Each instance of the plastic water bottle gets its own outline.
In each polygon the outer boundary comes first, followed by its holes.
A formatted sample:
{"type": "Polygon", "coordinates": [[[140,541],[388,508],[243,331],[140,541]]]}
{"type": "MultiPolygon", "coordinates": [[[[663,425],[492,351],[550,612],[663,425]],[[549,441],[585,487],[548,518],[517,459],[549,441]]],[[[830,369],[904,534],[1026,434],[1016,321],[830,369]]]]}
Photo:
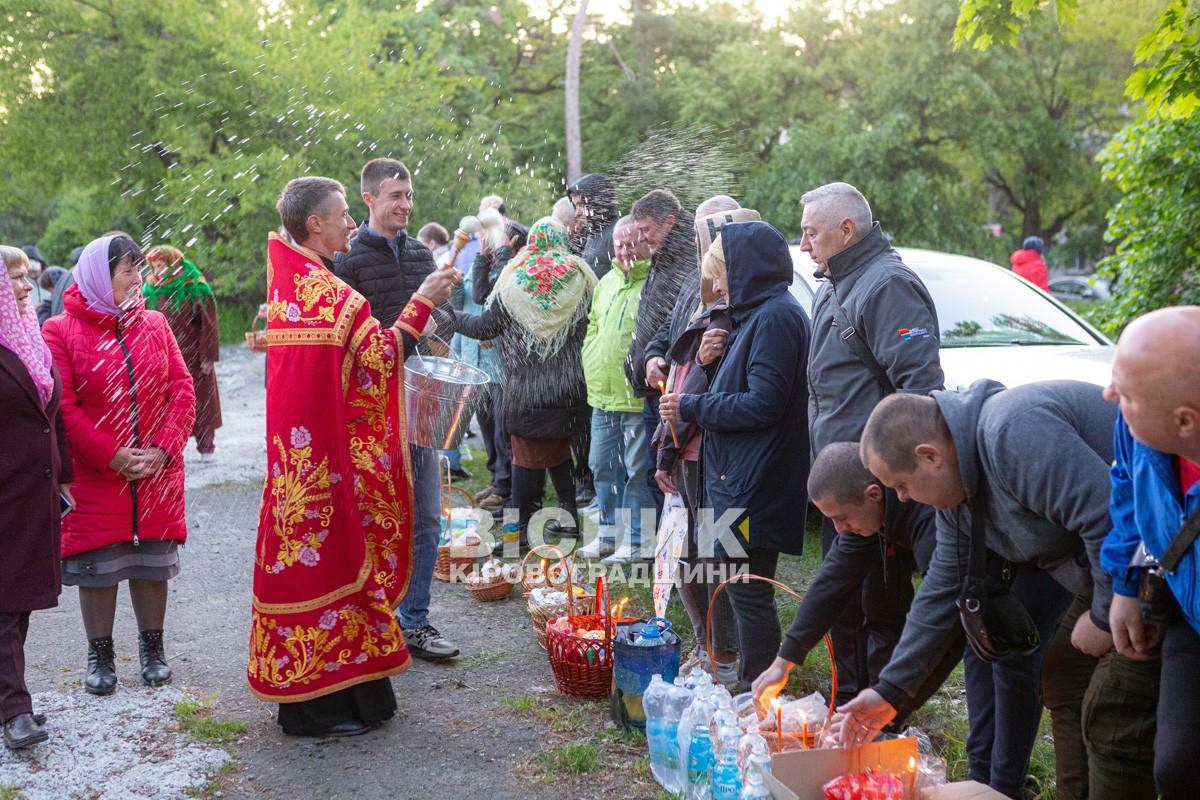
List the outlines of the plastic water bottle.
{"type": "Polygon", "coordinates": [[[740,739],[737,745],[736,761],[743,776],[743,783],[745,783],[747,774],[751,771],[750,763],[756,759],[760,762],[767,773],[771,772],[770,752],[769,743],[758,732],[746,732],[740,739]]]}
{"type": "Polygon", "coordinates": [[[685,679],[684,684],[687,688],[695,690],[702,686],[713,686],[713,680],[711,675],[700,667],[696,666],[690,671],[685,679]]]}
{"type": "Polygon", "coordinates": [[[742,788],[742,781],[737,762],[737,748],[742,735],[741,729],[734,724],[721,726],[716,740],[717,744],[712,773],[712,790],[713,800],[737,800],[742,788]]]}
{"type": "Polygon", "coordinates": [[[660,617],[654,617],[647,622],[632,643],[636,646],[648,646],[655,647],[664,644],[664,634],[671,629],[672,625],[668,620],[660,617]]]}
{"type": "Polygon", "coordinates": [[[708,725],[713,709],[713,701],[707,695],[692,703],[693,714],[688,747],[687,776],[689,795],[694,800],[708,795],[710,790],[710,772],[713,754],[713,747],[708,725]]]}
{"type": "Polygon", "coordinates": [[[679,793],[683,788],[683,772],[681,768],[677,736],[679,723],[690,697],[685,690],[663,681],[661,675],[656,674],[652,678],[650,685],[643,695],[643,704],[647,718],[646,731],[649,749],[652,775],[663,788],[672,793],[679,793]]]}
{"type": "MultiPolygon", "coordinates": [[[[758,770],[751,767],[746,770],[741,791],[738,796],[739,800],[769,800],[772,796],[770,790],[766,787],[762,777],[758,770]]],[[[763,767],[765,772],[769,772],[769,761],[756,756],[751,761],[763,767]]]]}

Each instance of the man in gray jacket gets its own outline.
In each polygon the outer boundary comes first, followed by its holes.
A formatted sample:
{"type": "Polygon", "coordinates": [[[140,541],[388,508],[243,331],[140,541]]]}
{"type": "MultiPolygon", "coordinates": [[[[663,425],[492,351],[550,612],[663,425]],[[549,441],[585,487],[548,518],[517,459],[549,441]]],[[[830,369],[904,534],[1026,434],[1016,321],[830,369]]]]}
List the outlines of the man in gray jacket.
{"type": "MultiPolygon", "coordinates": [[[[817,276],[825,278],[814,297],[812,341],[808,361],[810,442],[813,457],[832,442],[858,441],[869,414],[881,398],[894,392],[926,394],[944,385],[939,358],[939,329],[934,304],[920,279],[906,266],[873,220],[869,204],[858,190],[846,183],[832,183],[804,194],[801,247],[818,266],[817,276]]],[[[844,701],[873,684],[899,638],[911,589],[900,585],[914,570],[910,552],[899,551],[877,566],[863,583],[863,588],[831,631],[839,680],[838,700],[844,701]]],[[[828,519],[823,522],[822,551],[827,554],[838,533],[828,519]]]]}
{"type": "MultiPolygon", "coordinates": [[[[971,726],[967,744],[971,778],[1014,798],[1020,798],[1042,711],[1039,689],[1050,693],[1058,682],[1086,685],[1096,664],[1085,659],[1039,676],[1042,657],[1074,596],[1090,601],[1089,623],[1106,630],[1112,594],[1112,579],[1100,564],[1100,548],[1111,527],[1108,509],[1115,412],[1095,385],[1071,381],[1053,381],[1006,389],[995,381],[981,380],[962,392],[938,391],[931,398],[900,394],[880,402],[864,429],[861,450],[864,464],[902,500],[911,498],[938,508],[936,547],[930,567],[911,607],[900,641],[874,689],[868,689],[842,708],[842,738],[851,743],[871,738],[911,698],[946,651],[960,646],[961,627],[956,602],[967,567],[971,529],[971,499],[982,493],[987,515],[985,534],[990,564],[1013,576],[1011,591],[1022,603],[1037,627],[1041,642],[1033,655],[986,664],[969,652],[963,659],[971,726]]],[[[1072,744],[1064,740],[1056,735],[1056,749],[1072,744]]],[[[1083,735],[1077,720],[1073,739],[1083,735]]]]}

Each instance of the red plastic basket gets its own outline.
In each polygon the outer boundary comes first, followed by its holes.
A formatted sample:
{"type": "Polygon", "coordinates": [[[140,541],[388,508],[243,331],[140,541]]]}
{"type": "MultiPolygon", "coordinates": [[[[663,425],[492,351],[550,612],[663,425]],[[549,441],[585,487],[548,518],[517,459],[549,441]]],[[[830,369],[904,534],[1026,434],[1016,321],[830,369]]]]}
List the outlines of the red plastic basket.
{"type": "Polygon", "coordinates": [[[546,648],[557,688],[563,695],[585,699],[606,699],[610,692],[614,660],[612,639],[615,623],[632,622],[633,619],[619,618],[614,621],[606,606],[607,596],[603,586],[603,578],[598,578],[596,594],[597,614],[566,617],[571,633],[547,625],[546,648]],[[580,629],[587,631],[604,631],[604,639],[585,639],[573,634],[580,629]]]}

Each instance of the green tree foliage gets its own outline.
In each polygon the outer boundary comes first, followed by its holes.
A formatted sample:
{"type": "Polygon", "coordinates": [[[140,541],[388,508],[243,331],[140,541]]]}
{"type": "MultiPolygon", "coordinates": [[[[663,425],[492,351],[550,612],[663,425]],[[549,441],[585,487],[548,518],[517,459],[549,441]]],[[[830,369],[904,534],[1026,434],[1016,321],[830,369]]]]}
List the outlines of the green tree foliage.
{"type": "Polygon", "coordinates": [[[1105,271],[1118,279],[1114,302],[1098,310],[1097,320],[1114,335],[1131,319],[1146,311],[1169,305],[1200,303],[1200,251],[1196,237],[1200,221],[1200,120],[1192,118],[1149,120],[1124,130],[1102,154],[1105,177],[1125,193],[1109,215],[1109,237],[1118,243],[1116,252],[1102,264],[1105,271]]]}
{"type": "MultiPolygon", "coordinates": [[[[798,198],[809,187],[832,180],[846,180],[864,189],[886,229],[902,244],[966,252],[1004,262],[1022,237],[1033,234],[1070,241],[1092,261],[1101,254],[1100,230],[1110,197],[1100,187],[1100,172],[1092,157],[1127,120],[1114,110],[1121,101],[1122,55],[1132,52],[1135,34],[1100,26],[1081,27],[1068,39],[1032,29],[1016,50],[956,51],[951,42],[956,20],[955,9],[935,0],[897,0],[840,22],[841,29],[853,31],[853,36],[830,36],[816,57],[825,62],[823,92],[809,101],[822,111],[799,120],[750,183],[750,195],[776,218],[795,218],[798,198]],[[999,223],[1008,234],[999,240],[984,233],[984,222],[999,223]]],[[[1144,9],[1126,9],[1122,14],[1150,16],[1144,9]]],[[[1122,4],[1108,1],[1099,5],[1109,12],[1122,4]]]]}
{"type": "Polygon", "coordinates": [[[1140,34],[1132,62],[1142,65],[1128,77],[1124,88],[1131,99],[1142,102],[1149,120],[1128,126],[1098,155],[1109,190],[1124,193],[1107,214],[1106,240],[1115,245],[1115,252],[1102,263],[1102,268],[1117,279],[1113,301],[1091,312],[1096,321],[1114,335],[1133,317],[1164,305],[1200,302],[1196,270],[1195,226],[1200,208],[1200,188],[1195,153],[1198,129],[1194,114],[1200,107],[1200,9],[1190,0],[1170,0],[1150,24],[1114,25],[1090,9],[1076,18],[1077,0],[1014,0],[998,3],[987,0],[962,0],[955,41],[986,49],[993,41],[1016,46],[1024,25],[1050,9],[1057,10],[1062,18],[1082,26],[1129,27],[1140,34]]]}
{"type": "MultiPolygon", "coordinates": [[[[1200,107],[1200,10],[1192,0],[1172,0],[1138,41],[1134,62],[1145,65],[1129,76],[1125,89],[1131,99],[1143,101],[1152,115],[1189,116],[1200,107]]],[[[993,43],[1015,46],[1023,29],[1051,14],[1064,24],[1075,23],[1079,9],[1079,0],[960,0],[960,10],[954,37],[956,45],[970,44],[978,49],[986,49],[993,43]]],[[[1085,19],[1093,13],[1089,7],[1085,19]]]]}
{"type": "MultiPolygon", "coordinates": [[[[221,296],[255,303],[262,290],[264,235],[278,224],[273,202],[287,178],[326,174],[348,185],[353,214],[364,219],[356,178],[364,161],[385,154],[403,159],[415,174],[414,228],[433,219],[451,228],[489,192],[503,194],[512,217],[532,223],[564,192],[563,71],[573,0],[553,0],[547,13],[533,13],[524,0],[273,0],[264,3],[167,0],[1,0],[0,172],[9,191],[0,196],[0,239],[36,236],[51,261],[62,262],[73,247],[116,227],[146,242],[178,245],[200,264],[221,296]]],[[[800,194],[818,184],[843,179],[863,188],[888,232],[899,242],[1003,260],[1027,231],[1066,243],[1051,251],[1099,255],[1103,214],[1112,201],[1091,158],[1128,119],[1117,112],[1138,32],[1153,25],[1162,0],[1097,0],[1061,38],[1033,24],[1015,49],[953,49],[957,8],[935,0],[850,4],[825,0],[802,0],[768,24],[752,4],[625,0],[626,17],[595,13],[583,47],[581,101],[584,170],[612,173],[622,209],[651,187],[671,186],[690,207],[711,194],[730,193],[753,205],[790,237],[798,233],[800,194]],[[1002,224],[1005,238],[987,235],[987,222],[1002,224]]],[[[1030,20],[1047,16],[1034,1],[1025,11],[1030,20]]]]}

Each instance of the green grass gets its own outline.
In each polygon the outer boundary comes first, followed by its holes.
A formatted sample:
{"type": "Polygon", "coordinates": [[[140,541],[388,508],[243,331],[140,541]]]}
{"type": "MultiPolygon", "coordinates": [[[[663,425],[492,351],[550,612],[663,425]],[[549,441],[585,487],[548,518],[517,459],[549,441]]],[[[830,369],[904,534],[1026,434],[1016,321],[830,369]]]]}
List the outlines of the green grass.
{"type": "Polygon", "coordinates": [[[233,772],[240,768],[239,762],[231,760],[223,763],[218,769],[215,775],[205,787],[191,788],[186,793],[189,797],[200,798],[210,798],[215,797],[217,792],[222,790],[222,778],[228,774],[233,772]]]}
{"type": "Polygon", "coordinates": [[[523,694],[515,697],[504,697],[500,700],[512,711],[519,714],[529,714],[534,712],[537,706],[537,702],[535,698],[527,694],[523,694]]]}
{"type": "Polygon", "coordinates": [[[467,670],[474,669],[498,659],[505,655],[507,651],[503,650],[489,650],[469,654],[458,659],[456,664],[461,668],[467,670]]]}
{"type": "Polygon", "coordinates": [[[185,733],[190,741],[202,742],[222,746],[231,742],[247,730],[248,725],[232,720],[222,720],[211,715],[210,703],[215,699],[215,695],[204,700],[190,696],[176,703],[174,709],[174,713],[178,721],[179,730],[185,733]]]}
{"type": "Polygon", "coordinates": [[[25,796],[23,792],[19,787],[11,786],[0,786],[0,800],[22,800],[25,796]]]}
{"type": "Polygon", "coordinates": [[[584,743],[570,743],[537,753],[534,760],[547,776],[560,775],[585,775],[595,771],[600,760],[601,753],[599,743],[593,741],[584,743]]]}

